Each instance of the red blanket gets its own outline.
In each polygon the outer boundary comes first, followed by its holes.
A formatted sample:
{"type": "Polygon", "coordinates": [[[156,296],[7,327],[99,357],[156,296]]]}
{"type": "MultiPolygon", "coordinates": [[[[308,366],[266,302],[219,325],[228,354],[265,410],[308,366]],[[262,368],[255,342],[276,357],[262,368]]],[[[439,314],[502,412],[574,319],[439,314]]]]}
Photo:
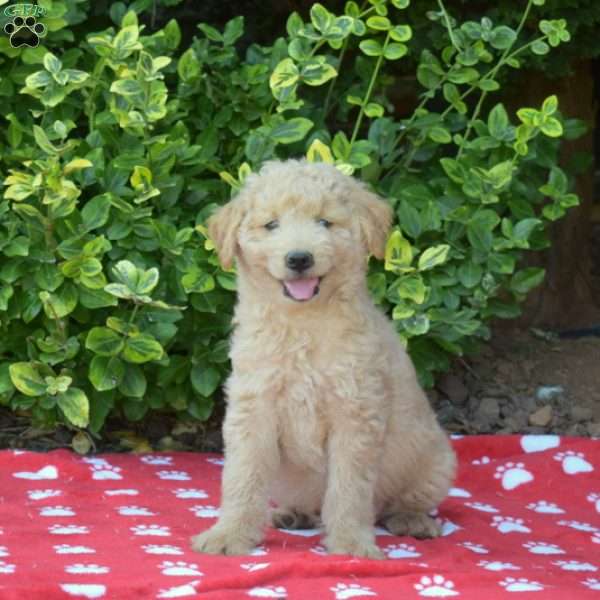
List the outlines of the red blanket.
{"type": "Polygon", "coordinates": [[[461,463],[458,477],[449,497],[438,510],[445,536],[427,541],[393,537],[381,529],[377,539],[389,560],[373,561],[326,555],[317,530],[295,532],[270,529],[263,545],[246,557],[216,557],[190,552],[188,538],[212,524],[218,515],[221,457],[188,453],[141,455],[107,455],[84,459],[64,450],[43,454],[15,451],[0,451],[0,599],[48,600],[74,598],[100,598],[111,600],[197,597],[207,599],[271,598],[344,600],[352,598],[405,599],[456,597],[460,600],[490,600],[518,595],[564,600],[600,596],[600,441],[550,436],[476,436],[453,440],[461,463]]]}

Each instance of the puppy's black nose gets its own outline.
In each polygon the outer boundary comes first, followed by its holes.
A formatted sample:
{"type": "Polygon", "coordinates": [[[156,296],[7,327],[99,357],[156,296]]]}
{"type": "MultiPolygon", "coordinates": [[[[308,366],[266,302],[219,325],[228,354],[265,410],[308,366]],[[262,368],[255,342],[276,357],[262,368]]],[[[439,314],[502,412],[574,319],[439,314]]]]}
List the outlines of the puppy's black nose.
{"type": "Polygon", "coordinates": [[[285,257],[285,263],[287,267],[295,271],[300,272],[307,270],[314,265],[314,257],[310,252],[294,250],[288,253],[285,257]]]}

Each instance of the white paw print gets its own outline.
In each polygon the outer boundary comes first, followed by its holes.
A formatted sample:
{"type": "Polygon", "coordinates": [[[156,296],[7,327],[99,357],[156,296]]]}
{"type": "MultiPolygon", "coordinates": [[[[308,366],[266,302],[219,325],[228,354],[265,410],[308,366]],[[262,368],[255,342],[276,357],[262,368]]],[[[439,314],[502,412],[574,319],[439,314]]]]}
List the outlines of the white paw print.
{"type": "Polygon", "coordinates": [[[121,495],[132,496],[139,495],[139,491],[134,489],[114,489],[112,490],[106,490],[105,489],[104,494],[108,496],[116,496],[121,495]]]}
{"type": "Polygon", "coordinates": [[[345,600],[351,598],[369,596],[375,596],[376,594],[368,587],[357,584],[349,584],[339,583],[329,589],[334,592],[336,600],[345,600]]]}
{"type": "Polygon", "coordinates": [[[134,535],[143,536],[170,536],[171,534],[170,528],[168,526],[164,526],[153,524],[151,525],[140,525],[134,526],[130,528],[134,535]]]}
{"type": "Polygon", "coordinates": [[[480,466],[486,465],[490,463],[490,459],[488,456],[484,456],[479,459],[474,459],[472,462],[473,465],[480,466]]]}
{"type": "Polygon", "coordinates": [[[181,561],[171,562],[173,561],[164,561],[158,566],[163,575],[182,576],[180,575],[191,576],[201,576],[204,574],[198,570],[198,565],[181,561]]]}
{"type": "Polygon", "coordinates": [[[183,555],[184,553],[182,549],[176,546],[168,545],[149,544],[147,545],[143,545],[142,548],[145,552],[149,554],[166,555],[183,555]]]}
{"type": "Polygon", "coordinates": [[[224,462],[224,458],[210,457],[206,458],[206,462],[219,466],[223,466],[225,461],[224,462]]]}
{"type": "Polygon", "coordinates": [[[527,483],[533,481],[534,477],[532,473],[525,469],[525,464],[520,462],[518,463],[508,462],[503,465],[498,466],[493,478],[500,479],[504,489],[508,490],[512,490],[519,486],[527,483]]]}
{"type": "Polygon", "coordinates": [[[441,575],[436,574],[432,577],[426,576],[421,577],[420,582],[414,585],[415,590],[416,589],[420,596],[429,597],[446,597],[459,595],[458,593],[454,588],[454,582],[447,580],[441,575]]]}
{"type": "Polygon", "coordinates": [[[51,534],[62,535],[89,534],[89,528],[85,526],[71,525],[65,525],[53,524],[48,529],[51,534]]]}
{"type": "Polygon", "coordinates": [[[586,460],[585,455],[581,452],[577,452],[569,450],[568,451],[556,453],[553,458],[561,463],[563,470],[566,474],[572,475],[580,473],[584,473],[593,471],[593,466],[586,460]]]}
{"type": "Polygon", "coordinates": [[[63,516],[74,516],[76,514],[72,508],[63,506],[45,506],[39,508],[40,516],[50,517],[63,516]]]}
{"type": "Polygon", "coordinates": [[[591,538],[591,540],[593,543],[600,544],[600,534],[598,535],[593,535],[591,538]]]}
{"type": "Polygon", "coordinates": [[[500,512],[496,508],[489,504],[477,502],[466,502],[465,505],[476,510],[489,513],[495,513],[500,512]]]}
{"type": "Polygon", "coordinates": [[[510,563],[498,561],[487,561],[483,560],[477,563],[477,564],[487,570],[493,571],[514,570],[520,570],[520,567],[517,566],[510,563]]]}
{"type": "Polygon", "coordinates": [[[60,584],[61,589],[71,596],[77,596],[92,599],[103,597],[106,593],[106,586],[101,584],[88,584],[74,583],[72,584],[60,584]]]}
{"type": "Polygon", "coordinates": [[[11,574],[15,572],[16,568],[17,567],[13,564],[7,563],[3,561],[0,561],[0,574],[11,574]]]}
{"type": "Polygon", "coordinates": [[[594,504],[595,510],[600,513],[600,493],[590,493],[587,497],[588,501],[594,504]]]}
{"type": "Polygon", "coordinates": [[[125,516],[156,516],[156,513],[154,513],[150,510],[146,508],[137,506],[121,506],[117,508],[119,514],[125,516]]]}
{"type": "Polygon", "coordinates": [[[449,498],[450,497],[466,498],[470,498],[471,496],[470,492],[462,488],[451,487],[448,493],[449,498]]]}
{"type": "Polygon", "coordinates": [[[554,565],[559,566],[562,570],[571,571],[590,571],[594,572],[598,570],[596,566],[586,562],[581,562],[574,560],[562,561],[564,560],[561,560],[553,562],[554,565]]]}
{"type": "Polygon", "coordinates": [[[260,570],[267,568],[270,564],[271,563],[245,563],[240,565],[240,567],[248,572],[252,572],[260,570]]]}
{"type": "Polygon", "coordinates": [[[504,534],[513,532],[526,533],[531,533],[531,531],[524,523],[523,519],[510,517],[494,516],[490,526],[497,528],[499,532],[504,534]]]}
{"type": "Polygon", "coordinates": [[[164,465],[168,466],[172,465],[173,457],[169,456],[151,455],[143,455],[140,460],[144,463],[151,465],[159,465],[163,466],[164,465]]]}
{"type": "Polygon", "coordinates": [[[475,553],[480,554],[488,554],[489,550],[484,547],[484,546],[477,543],[467,541],[460,544],[458,544],[469,550],[475,553]]]}
{"type": "Polygon", "coordinates": [[[77,563],[65,567],[65,572],[72,574],[106,574],[111,570],[107,567],[102,566],[95,564],[85,564],[77,563]]]}
{"type": "Polygon", "coordinates": [[[537,541],[530,541],[522,544],[530,553],[542,555],[565,554],[564,550],[558,546],[552,543],[543,542],[537,541]]]}
{"type": "Polygon", "coordinates": [[[57,554],[88,554],[95,553],[95,550],[89,547],[81,545],[58,544],[53,546],[54,549],[57,554]]]}
{"type": "Polygon", "coordinates": [[[565,526],[574,529],[585,532],[590,532],[595,533],[600,531],[597,527],[589,523],[582,522],[571,520],[561,520],[556,523],[561,526],[565,526]]]}
{"type": "Polygon", "coordinates": [[[248,591],[247,594],[254,597],[275,598],[287,598],[287,592],[285,587],[281,586],[263,586],[259,587],[255,587],[248,591]]]}
{"type": "Polygon", "coordinates": [[[171,470],[165,470],[163,471],[159,471],[156,473],[159,478],[163,480],[174,480],[179,481],[192,480],[189,474],[183,471],[171,470]]]}
{"type": "Polygon", "coordinates": [[[527,505],[527,508],[534,511],[538,513],[549,514],[562,514],[566,512],[555,504],[544,500],[533,502],[527,505]]]}
{"type": "Polygon", "coordinates": [[[187,488],[179,488],[172,491],[176,497],[182,499],[201,499],[208,498],[208,494],[203,490],[199,489],[187,488]]]}
{"type": "Polygon", "coordinates": [[[599,580],[595,578],[588,578],[582,582],[583,585],[592,590],[600,590],[600,580],[599,580]]]}
{"type": "Polygon", "coordinates": [[[194,596],[198,593],[196,588],[200,583],[199,579],[185,584],[166,589],[160,589],[157,598],[161,599],[166,598],[178,598],[186,596],[194,596]]]}
{"type": "Polygon", "coordinates": [[[39,500],[54,497],[60,496],[62,492],[58,490],[50,489],[45,489],[43,490],[30,490],[27,492],[29,499],[34,500],[39,500]]]}
{"type": "Polygon", "coordinates": [[[215,518],[219,516],[219,508],[211,505],[197,505],[190,508],[189,510],[193,512],[197,517],[206,518],[215,518]]]}
{"type": "Polygon", "coordinates": [[[417,553],[415,546],[403,543],[401,544],[391,544],[384,548],[384,551],[389,559],[410,558],[416,558],[422,556],[418,551],[417,553]]]}
{"type": "Polygon", "coordinates": [[[10,554],[7,547],[5,546],[0,546],[0,557],[6,557],[10,554]]]}
{"type": "Polygon", "coordinates": [[[268,549],[263,545],[261,545],[256,547],[251,551],[249,555],[252,556],[263,556],[268,554],[268,549]]]}
{"type": "Polygon", "coordinates": [[[540,591],[544,589],[544,586],[538,582],[529,580],[525,578],[518,578],[506,577],[505,579],[499,582],[499,585],[503,587],[506,591],[513,592],[540,591]]]}
{"type": "Polygon", "coordinates": [[[437,521],[441,526],[441,536],[445,537],[450,535],[463,528],[448,519],[442,519],[438,518],[437,521]]]}
{"type": "Polygon", "coordinates": [[[95,480],[120,480],[122,479],[120,467],[113,466],[103,461],[103,463],[92,463],[91,467],[92,469],[92,478],[95,480]]]}
{"type": "Polygon", "coordinates": [[[321,545],[316,545],[311,548],[310,547],[310,552],[320,556],[326,556],[328,553],[325,547],[321,545]]]}

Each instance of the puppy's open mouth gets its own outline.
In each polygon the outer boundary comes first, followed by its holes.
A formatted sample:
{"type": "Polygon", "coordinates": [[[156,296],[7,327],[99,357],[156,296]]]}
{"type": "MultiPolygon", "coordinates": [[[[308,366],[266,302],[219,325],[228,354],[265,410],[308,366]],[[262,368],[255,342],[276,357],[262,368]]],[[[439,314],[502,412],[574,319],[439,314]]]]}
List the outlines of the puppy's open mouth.
{"type": "Polygon", "coordinates": [[[319,286],[322,278],[318,277],[311,278],[302,278],[283,281],[283,291],[286,296],[296,301],[307,301],[316,296],[319,292],[319,286]]]}

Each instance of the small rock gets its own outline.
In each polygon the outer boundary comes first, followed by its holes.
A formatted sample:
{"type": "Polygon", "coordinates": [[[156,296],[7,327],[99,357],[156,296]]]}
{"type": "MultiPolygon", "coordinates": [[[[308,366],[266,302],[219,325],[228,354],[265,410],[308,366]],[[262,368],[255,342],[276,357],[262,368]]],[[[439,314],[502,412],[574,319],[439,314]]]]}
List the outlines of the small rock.
{"type": "Polygon", "coordinates": [[[600,422],[591,422],[586,424],[586,426],[588,434],[593,437],[597,437],[600,438],[600,422]]]}
{"type": "Polygon", "coordinates": [[[545,405],[539,409],[529,415],[529,419],[528,420],[530,425],[538,427],[544,427],[548,426],[551,422],[553,417],[553,410],[551,405],[545,405]]]}
{"type": "Polygon", "coordinates": [[[592,407],[577,405],[572,406],[570,411],[571,419],[576,422],[581,422],[590,421],[593,417],[593,411],[592,407]]]}
{"type": "Polygon", "coordinates": [[[444,374],[439,380],[437,386],[440,391],[454,404],[459,405],[463,405],[466,401],[468,397],[468,390],[461,379],[455,375],[451,374],[444,374]]]}
{"type": "Polygon", "coordinates": [[[476,410],[473,418],[487,428],[496,423],[500,416],[500,410],[499,401],[497,398],[489,397],[485,397],[480,400],[479,405],[476,410]]]}
{"type": "Polygon", "coordinates": [[[565,390],[562,386],[556,385],[558,386],[541,386],[537,388],[536,393],[536,399],[543,401],[547,401],[552,399],[563,394],[565,390]]]}

